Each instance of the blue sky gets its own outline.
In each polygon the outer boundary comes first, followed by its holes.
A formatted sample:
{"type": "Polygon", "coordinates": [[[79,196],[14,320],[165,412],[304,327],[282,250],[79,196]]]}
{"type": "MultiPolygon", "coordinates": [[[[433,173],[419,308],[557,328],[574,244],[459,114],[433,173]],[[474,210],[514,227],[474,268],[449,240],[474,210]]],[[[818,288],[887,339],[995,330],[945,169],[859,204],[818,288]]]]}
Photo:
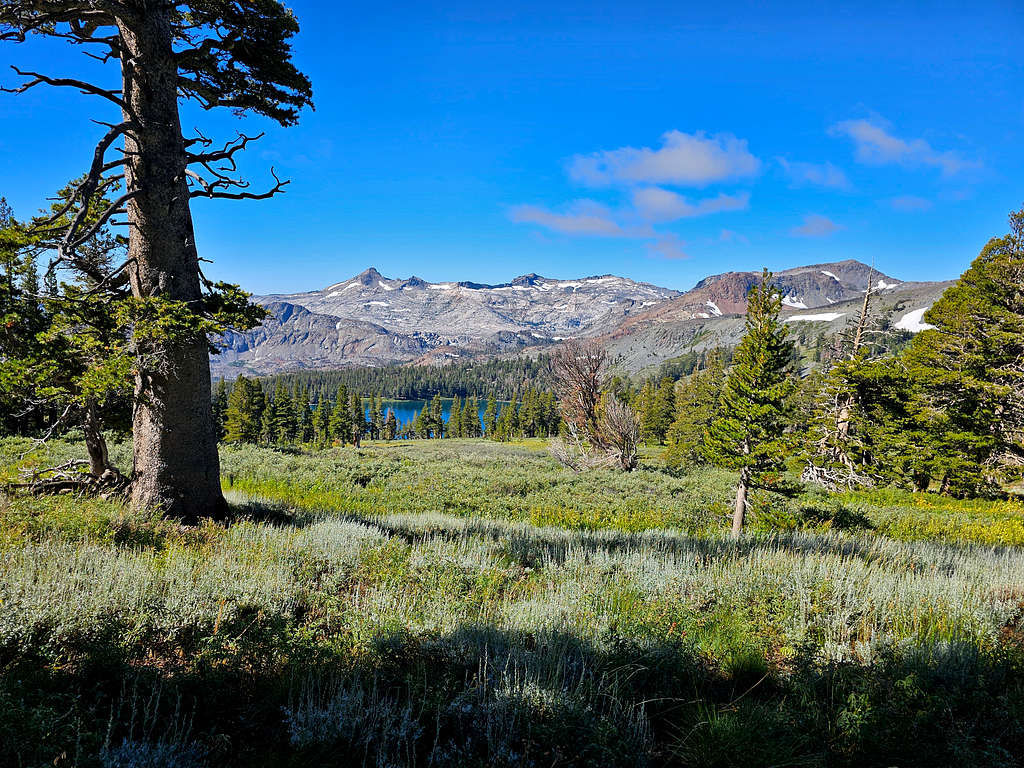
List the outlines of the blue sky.
{"type": "MultiPolygon", "coordinates": [[[[708,273],[857,258],[901,279],[948,279],[960,274],[990,236],[1006,232],[1006,213],[1024,204],[1024,9],[1018,0],[964,3],[848,2],[842,10],[822,10],[823,3],[542,2],[365,4],[294,0],[302,30],[295,42],[296,62],[313,80],[316,107],[293,129],[186,109],[182,123],[228,139],[238,130],[267,133],[244,161],[254,185],[269,179],[269,165],[293,180],[286,195],[267,202],[193,202],[198,241],[209,274],[259,293],[313,289],[344,279],[372,264],[388,276],[501,283],[527,271],[561,278],[611,272],[684,290],[708,273]]],[[[87,120],[112,118],[105,106],[71,92],[40,89],[18,96],[0,93],[0,191],[22,217],[33,213],[53,191],[84,168],[101,129],[87,120]]],[[[36,41],[4,46],[2,61],[59,75],[113,76],[60,42],[36,41]]],[[[14,74],[0,73],[3,85],[16,84],[14,74]]]]}

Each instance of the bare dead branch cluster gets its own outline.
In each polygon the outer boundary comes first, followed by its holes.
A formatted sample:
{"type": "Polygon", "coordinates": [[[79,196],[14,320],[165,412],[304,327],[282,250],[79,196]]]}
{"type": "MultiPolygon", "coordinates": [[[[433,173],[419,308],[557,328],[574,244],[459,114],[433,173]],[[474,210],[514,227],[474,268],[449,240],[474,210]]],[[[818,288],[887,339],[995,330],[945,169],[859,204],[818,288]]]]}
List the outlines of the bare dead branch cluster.
{"type": "MultiPolygon", "coordinates": [[[[50,271],[65,267],[81,270],[96,285],[107,288],[126,285],[125,265],[119,265],[110,273],[100,273],[85,259],[78,258],[78,250],[108,224],[124,224],[112,218],[128,214],[127,204],[144,190],[130,187],[103,207],[98,201],[127,182],[124,168],[132,163],[132,153],[114,143],[125,138],[131,144],[145,128],[121,89],[107,88],[82,79],[55,76],[11,66],[13,71],[25,81],[14,87],[0,87],[0,92],[23,93],[40,85],[71,88],[106,101],[118,108],[122,122],[96,122],[108,129],[95,146],[88,172],[71,190],[69,195],[48,217],[36,223],[33,233],[45,239],[46,246],[56,253],[49,266],[50,271]],[[113,150],[119,155],[108,157],[113,150]]],[[[125,82],[133,82],[147,63],[121,58],[124,47],[118,22],[137,18],[143,10],[118,0],[89,0],[85,2],[60,2],[53,0],[31,2],[13,3],[0,9],[0,40],[22,42],[31,34],[40,32],[84,46],[101,46],[103,54],[86,53],[103,62],[119,60],[125,82]]],[[[272,185],[262,191],[249,191],[250,183],[239,176],[235,155],[263,136],[239,135],[216,150],[209,151],[214,142],[197,131],[197,136],[183,141],[185,162],[181,170],[191,198],[246,200],[268,199],[282,193],[290,181],[281,179],[271,167],[272,185]],[[208,151],[187,151],[196,145],[208,151]]],[[[240,39],[237,31],[182,24],[179,31],[186,48],[175,54],[184,65],[196,57],[215,53],[225,67],[240,39]]],[[[201,84],[181,76],[178,89],[180,98],[204,98],[201,84]]],[[[207,106],[216,106],[206,94],[207,106]]]]}
{"type": "Polygon", "coordinates": [[[591,468],[616,466],[627,471],[635,468],[640,434],[639,420],[632,408],[610,393],[605,394],[607,351],[595,341],[569,340],[552,358],[552,374],[567,430],[566,437],[553,442],[550,448],[552,455],[564,465],[578,471],[591,468]]]}
{"type": "Polygon", "coordinates": [[[107,498],[124,495],[129,487],[130,479],[119,472],[116,468],[110,467],[98,476],[82,469],[90,463],[83,460],[73,460],[57,466],[23,473],[24,481],[17,483],[10,483],[5,486],[5,491],[9,493],[21,492],[35,495],[64,494],[97,495],[107,498]]]}

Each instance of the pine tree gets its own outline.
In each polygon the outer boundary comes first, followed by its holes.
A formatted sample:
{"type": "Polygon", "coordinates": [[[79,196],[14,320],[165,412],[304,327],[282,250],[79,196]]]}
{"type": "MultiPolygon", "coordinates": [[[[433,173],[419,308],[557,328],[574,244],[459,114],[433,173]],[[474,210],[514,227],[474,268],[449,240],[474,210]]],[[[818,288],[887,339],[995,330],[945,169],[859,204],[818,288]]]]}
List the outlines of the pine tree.
{"type": "Polygon", "coordinates": [[[393,409],[388,408],[384,423],[384,439],[390,441],[394,440],[398,433],[398,423],[393,409]]]}
{"type": "Polygon", "coordinates": [[[259,429],[259,441],[264,444],[273,444],[277,436],[277,425],[276,412],[273,401],[268,401],[263,411],[259,429]]]}
{"type": "Polygon", "coordinates": [[[312,404],[310,400],[308,388],[303,388],[299,397],[296,402],[299,430],[299,440],[304,444],[312,443],[314,440],[314,434],[312,404]]]}
{"type": "Polygon", "coordinates": [[[461,432],[462,436],[473,438],[480,436],[480,427],[479,404],[475,395],[468,397],[462,410],[462,417],[461,432]]]}
{"type": "Polygon", "coordinates": [[[314,440],[317,444],[322,446],[331,444],[331,418],[329,401],[321,394],[317,403],[316,409],[313,415],[313,426],[314,440]]]}
{"type": "Polygon", "coordinates": [[[383,398],[379,394],[373,402],[372,409],[372,427],[371,427],[373,439],[378,439],[383,436],[385,418],[383,404],[383,398]]]}
{"type": "Polygon", "coordinates": [[[447,437],[461,437],[462,433],[461,429],[462,405],[458,396],[453,398],[449,414],[447,429],[447,437]]]}
{"type": "Polygon", "coordinates": [[[438,393],[433,396],[429,405],[428,426],[434,438],[442,438],[444,434],[443,406],[440,394],[438,393]]]}
{"type": "MultiPolygon", "coordinates": [[[[123,215],[129,246],[123,274],[130,282],[134,300],[128,305],[152,322],[134,324],[134,368],[137,396],[134,403],[132,503],[136,509],[160,508],[166,515],[192,520],[224,516],[229,511],[221,490],[216,430],[212,421],[208,335],[218,329],[206,322],[226,305],[210,294],[214,285],[201,276],[190,202],[197,197],[242,199],[273,196],[284,188],[279,180],[264,194],[244,190],[247,184],[234,174],[236,156],[253,138],[242,136],[222,147],[202,135],[185,137],[181,127],[180,102],[195,101],[208,110],[261,114],[285,126],[295,123],[300,110],[311,103],[311,83],[291,62],[291,39],[299,29],[294,15],[279,1],[228,3],[200,0],[137,3],[103,0],[75,3],[29,0],[6,0],[0,4],[0,40],[22,42],[31,34],[64,40],[88,50],[105,72],[93,82],[28,74],[18,93],[42,86],[73,87],[95,98],[114,114],[94,116],[104,130],[90,157],[89,169],[72,193],[69,208],[96,209],[103,219],[123,215]],[[123,193],[111,205],[99,207],[100,196],[118,185],[123,193]]],[[[55,217],[51,230],[60,230],[59,261],[74,261],[76,247],[92,235],[92,224],[83,217],[55,217]]]]}
{"type": "Polygon", "coordinates": [[[281,443],[289,443],[295,439],[298,429],[296,413],[294,403],[290,394],[282,382],[278,382],[273,398],[273,422],[274,440],[281,443]]]}
{"type": "Polygon", "coordinates": [[[794,386],[790,372],[791,348],[786,329],[779,319],[782,297],[780,291],[771,284],[771,274],[764,269],[760,282],[749,293],[744,335],[735,352],[722,394],[719,414],[709,427],[705,446],[707,458],[717,465],[739,471],[732,526],[732,537],[739,537],[743,526],[749,488],[767,484],[782,468],[788,445],[784,432],[787,422],[787,400],[794,386]]]}
{"type": "Polygon", "coordinates": [[[341,385],[338,390],[330,420],[330,430],[333,437],[343,445],[351,440],[353,427],[351,415],[348,389],[345,385],[341,385]]]}
{"type": "Polygon", "coordinates": [[[223,439],[225,435],[225,429],[226,413],[228,405],[228,394],[225,379],[221,377],[216,388],[212,403],[214,422],[218,435],[218,439],[223,439]]]}
{"type": "Polygon", "coordinates": [[[255,443],[260,440],[260,429],[265,408],[263,391],[258,382],[240,375],[235,382],[228,397],[228,402],[225,414],[225,441],[232,442],[255,443]]]}
{"type": "Polygon", "coordinates": [[[360,447],[362,438],[364,437],[367,431],[367,424],[365,408],[362,397],[353,391],[350,395],[350,402],[349,406],[351,426],[351,439],[356,448],[360,447]]]}
{"type": "Polygon", "coordinates": [[[493,392],[488,398],[483,420],[484,435],[489,438],[494,439],[494,434],[496,429],[497,415],[497,401],[493,392]]]}
{"type": "Polygon", "coordinates": [[[668,466],[678,467],[699,461],[703,456],[703,445],[706,432],[716,415],[725,374],[724,362],[721,354],[713,354],[707,357],[706,367],[681,381],[676,400],[676,415],[666,435],[668,446],[665,452],[665,459],[668,466]]]}
{"type": "Polygon", "coordinates": [[[1010,234],[989,241],[970,267],[924,316],[933,327],[918,334],[904,354],[905,365],[917,384],[917,407],[928,416],[929,446],[939,458],[932,471],[941,492],[963,497],[997,489],[1002,482],[1019,478],[1024,464],[1024,259],[1024,208],[1010,215],[1010,234]]]}

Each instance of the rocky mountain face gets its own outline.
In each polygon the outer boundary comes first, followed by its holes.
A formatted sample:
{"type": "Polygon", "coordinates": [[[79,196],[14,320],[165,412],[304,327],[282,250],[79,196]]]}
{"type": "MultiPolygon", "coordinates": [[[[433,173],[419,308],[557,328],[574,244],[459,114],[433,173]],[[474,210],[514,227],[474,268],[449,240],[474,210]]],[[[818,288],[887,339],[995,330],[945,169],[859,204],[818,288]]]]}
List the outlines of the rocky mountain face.
{"type": "MultiPolygon", "coordinates": [[[[850,260],[836,263],[811,265],[783,271],[773,277],[783,294],[782,318],[793,326],[794,335],[806,343],[820,336],[827,338],[839,333],[859,316],[869,281],[872,289],[870,308],[871,321],[875,326],[913,333],[923,329],[922,316],[952,282],[902,282],[857,261],[850,260]]],[[[747,292],[760,280],[760,274],[752,272],[732,272],[705,278],[692,290],[647,311],[627,318],[620,326],[601,337],[615,366],[630,372],[641,371],[692,351],[735,346],[743,334],[747,292]]]]}
{"type": "Polygon", "coordinates": [[[609,275],[557,281],[529,273],[501,286],[464,282],[430,283],[419,278],[390,279],[371,268],[350,279],[314,292],[253,297],[272,314],[259,328],[247,333],[228,333],[222,341],[223,352],[212,359],[215,375],[279,372],[286,369],[435,361],[469,355],[509,352],[532,346],[555,343],[565,338],[596,335],[618,326],[625,318],[682,294],[676,291],[609,275]]]}
{"type": "MultiPolygon", "coordinates": [[[[348,280],[312,292],[255,297],[271,314],[261,326],[247,333],[227,333],[221,341],[222,354],[212,357],[214,375],[263,374],[306,368],[441,362],[452,359],[541,349],[571,337],[599,337],[607,345],[618,368],[634,373],[692,350],[734,345],[742,334],[747,291],[761,279],[757,272],[731,272],[704,278],[691,291],[681,292],[610,275],[558,281],[529,273],[501,286],[464,282],[429,283],[419,278],[389,279],[372,268],[348,280]]],[[[921,316],[949,283],[904,283],[851,260],[793,268],[777,273],[774,280],[784,294],[784,315],[802,334],[837,333],[855,316],[870,281],[874,293],[873,312],[891,325],[911,331],[920,330],[921,316]]]]}

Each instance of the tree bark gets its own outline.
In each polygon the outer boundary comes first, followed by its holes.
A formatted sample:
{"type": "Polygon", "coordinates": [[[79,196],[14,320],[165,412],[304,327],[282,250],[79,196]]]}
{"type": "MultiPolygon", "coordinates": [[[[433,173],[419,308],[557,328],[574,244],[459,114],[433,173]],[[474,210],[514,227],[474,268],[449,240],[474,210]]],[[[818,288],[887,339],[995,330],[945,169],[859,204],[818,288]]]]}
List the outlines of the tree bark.
{"type": "Polygon", "coordinates": [[[89,460],[91,474],[98,478],[110,467],[108,449],[102,431],[102,426],[98,415],[96,402],[90,399],[86,405],[83,429],[89,460]]]}
{"type": "MultiPolygon", "coordinates": [[[[136,17],[119,23],[122,48],[123,88],[126,118],[135,124],[125,137],[127,192],[138,192],[128,203],[130,282],[136,298],[158,297],[186,302],[197,310],[203,297],[186,178],[186,151],[178,114],[177,67],[173,57],[169,4],[156,3],[136,17]]],[[[221,492],[215,427],[211,408],[211,384],[207,340],[200,333],[178,341],[136,339],[140,365],[136,380],[133,421],[134,465],[131,500],[134,508],[161,508],[165,514],[191,522],[203,517],[223,518],[228,508],[221,492]]]]}
{"type": "Polygon", "coordinates": [[[748,471],[744,468],[740,473],[740,477],[737,486],[732,523],[731,536],[734,540],[739,538],[742,532],[744,524],[749,481],[748,471]]]}

